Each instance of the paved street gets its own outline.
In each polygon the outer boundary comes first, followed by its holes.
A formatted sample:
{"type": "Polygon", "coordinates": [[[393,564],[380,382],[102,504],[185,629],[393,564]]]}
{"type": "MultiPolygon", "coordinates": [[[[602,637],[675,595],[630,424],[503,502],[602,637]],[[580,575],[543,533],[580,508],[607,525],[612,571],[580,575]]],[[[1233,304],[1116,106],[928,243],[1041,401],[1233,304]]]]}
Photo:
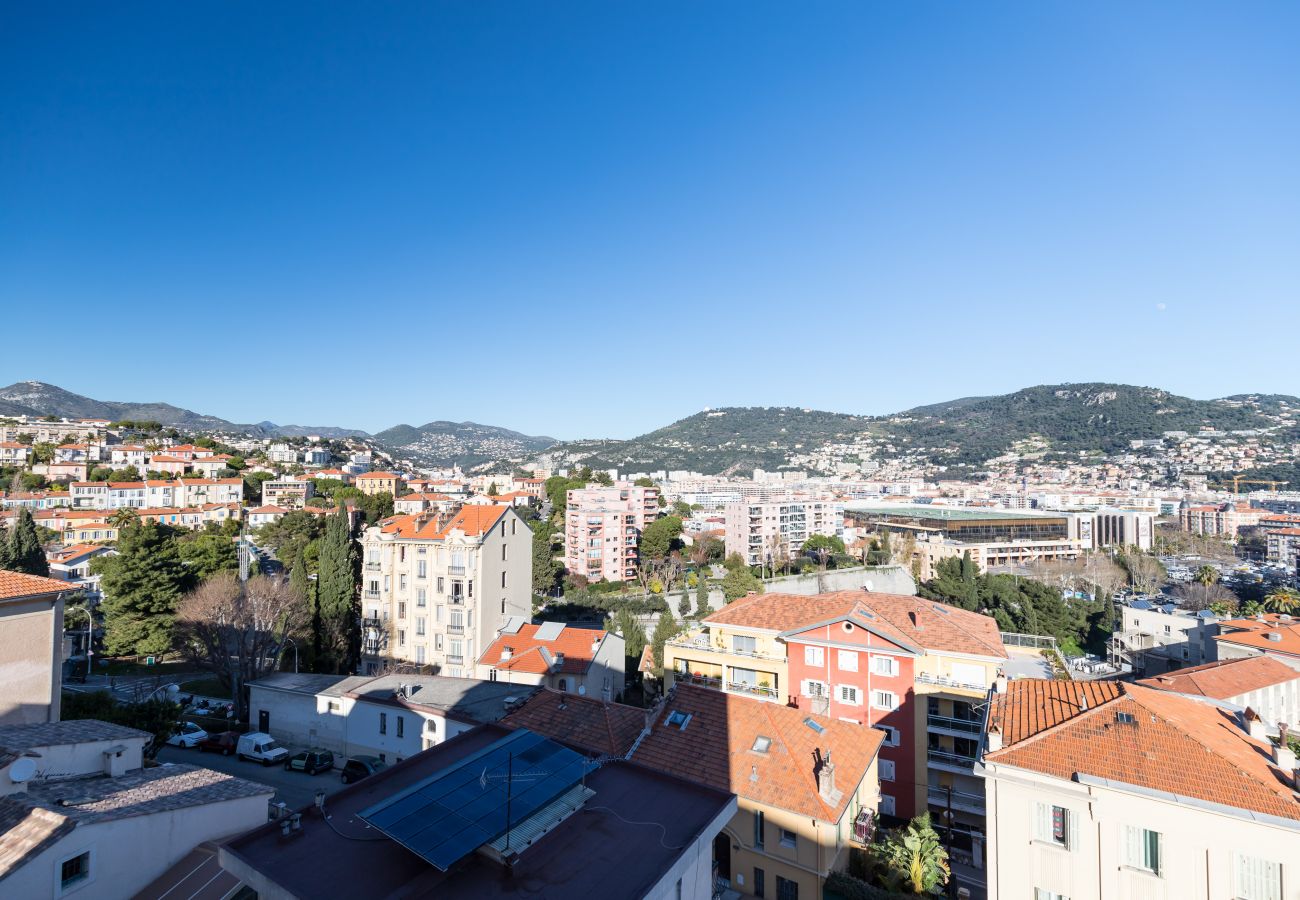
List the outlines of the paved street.
{"type": "Polygon", "coordinates": [[[157,759],[163,763],[185,763],[201,766],[271,786],[276,792],[276,799],[284,801],[289,807],[295,809],[312,804],[317,790],[323,790],[329,795],[343,788],[338,771],[311,776],[301,772],[287,772],[279,765],[264,767],[257,762],[240,761],[233,755],[229,757],[166,746],[159,753],[157,759]]]}

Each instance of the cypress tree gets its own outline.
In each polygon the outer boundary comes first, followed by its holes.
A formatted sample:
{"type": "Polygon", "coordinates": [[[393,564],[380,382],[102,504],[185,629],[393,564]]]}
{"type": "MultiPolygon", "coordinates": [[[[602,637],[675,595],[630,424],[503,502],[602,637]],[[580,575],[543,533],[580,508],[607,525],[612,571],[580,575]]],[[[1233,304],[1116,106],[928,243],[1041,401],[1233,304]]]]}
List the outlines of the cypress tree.
{"type": "Polygon", "coordinates": [[[316,594],[319,625],[316,638],[320,643],[325,665],[340,673],[351,673],[360,659],[360,622],[357,587],[359,560],[356,546],[352,538],[347,508],[342,505],[337,514],[327,517],[325,532],[321,540],[316,594]]]}
{"type": "Polygon", "coordinates": [[[49,577],[49,565],[41,546],[33,517],[29,509],[24,507],[21,510],[12,534],[10,551],[11,561],[9,566],[12,570],[45,577],[49,577]]]}
{"type": "Polygon", "coordinates": [[[703,571],[698,573],[695,602],[696,606],[695,612],[697,617],[702,618],[710,612],[709,601],[709,590],[707,580],[703,571]]]}

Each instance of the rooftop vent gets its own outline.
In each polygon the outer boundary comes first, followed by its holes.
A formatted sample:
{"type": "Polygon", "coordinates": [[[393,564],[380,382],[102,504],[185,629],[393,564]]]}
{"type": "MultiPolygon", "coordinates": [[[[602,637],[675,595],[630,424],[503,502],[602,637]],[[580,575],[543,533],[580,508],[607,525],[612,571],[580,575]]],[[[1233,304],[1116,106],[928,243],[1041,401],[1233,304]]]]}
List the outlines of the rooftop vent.
{"type": "Polygon", "coordinates": [[[666,725],[672,727],[677,727],[681,730],[685,730],[691,718],[691,714],[684,713],[680,711],[672,711],[669,715],[666,721],[666,725]]]}
{"type": "Polygon", "coordinates": [[[766,754],[769,750],[771,746],[771,739],[762,735],[758,735],[753,743],[752,750],[756,752],[766,754]]]}
{"type": "Polygon", "coordinates": [[[1282,638],[1281,634],[1277,632],[1270,632],[1267,636],[1267,640],[1274,642],[1281,642],[1282,638]]]}

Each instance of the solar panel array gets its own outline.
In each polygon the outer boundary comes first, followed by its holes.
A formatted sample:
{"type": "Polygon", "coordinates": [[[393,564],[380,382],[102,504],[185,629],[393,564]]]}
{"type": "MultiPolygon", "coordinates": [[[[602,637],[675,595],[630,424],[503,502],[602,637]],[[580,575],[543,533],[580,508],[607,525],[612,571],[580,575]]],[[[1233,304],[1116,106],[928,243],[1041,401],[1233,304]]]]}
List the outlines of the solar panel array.
{"type": "Polygon", "coordinates": [[[581,779],[591,764],[581,755],[530,731],[520,730],[360,813],[360,817],[443,872],[479,847],[494,840],[571,789],[581,779]],[[507,790],[510,797],[507,823],[507,790]]]}

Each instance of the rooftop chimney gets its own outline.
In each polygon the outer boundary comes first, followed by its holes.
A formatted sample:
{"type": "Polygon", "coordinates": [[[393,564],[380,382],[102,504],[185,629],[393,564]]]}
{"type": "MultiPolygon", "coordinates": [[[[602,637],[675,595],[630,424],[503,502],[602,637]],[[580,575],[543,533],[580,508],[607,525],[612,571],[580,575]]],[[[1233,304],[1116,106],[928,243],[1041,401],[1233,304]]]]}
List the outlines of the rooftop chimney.
{"type": "Polygon", "coordinates": [[[918,615],[916,611],[910,611],[908,614],[912,627],[917,630],[923,630],[924,626],[920,623],[918,615]]]}
{"type": "Polygon", "coordinates": [[[1251,738],[1263,741],[1267,739],[1267,727],[1259,715],[1251,708],[1248,706],[1243,715],[1247,732],[1251,738]]]}
{"type": "Polygon", "coordinates": [[[986,738],[988,752],[996,752],[1003,749],[1003,737],[999,726],[995,722],[988,727],[986,738]]]}
{"type": "Polygon", "coordinates": [[[994,692],[998,694],[1004,694],[1007,692],[1008,684],[1008,680],[1006,674],[1000,674],[995,678],[994,687],[994,692]]]}
{"type": "Polygon", "coordinates": [[[829,749],[820,759],[820,765],[817,771],[817,777],[819,793],[823,798],[833,803],[837,801],[839,792],[836,791],[835,782],[835,766],[832,761],[829,749]]]}
{"type": "Polygon", "coordinates": [[[1273,762],[1280,768],[1288,772],[1294,772],[1297,767],[1297,760],[1296,755],[1290,747],[1288,740],[1289,736],[1288,725],[1284,723],[1279,723],[1279,743],[1273,748],[1273,762]]]}

